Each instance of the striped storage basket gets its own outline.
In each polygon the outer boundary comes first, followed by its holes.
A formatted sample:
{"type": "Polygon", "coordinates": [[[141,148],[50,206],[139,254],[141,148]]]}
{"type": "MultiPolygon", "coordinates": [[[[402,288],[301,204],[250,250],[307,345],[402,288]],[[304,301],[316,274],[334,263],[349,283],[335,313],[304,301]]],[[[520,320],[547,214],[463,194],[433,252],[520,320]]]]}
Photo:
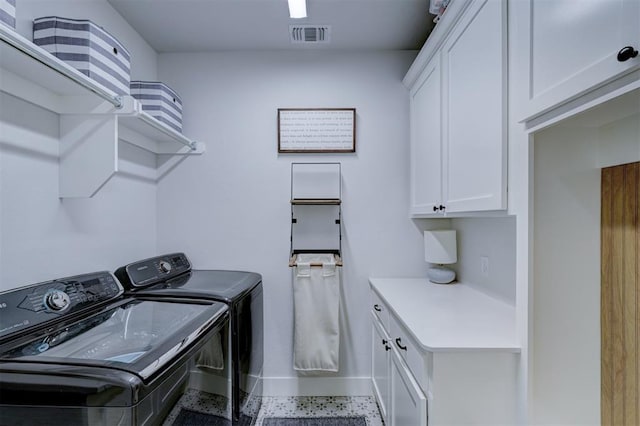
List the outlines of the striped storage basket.
{"type": "Polygon", "coordinates": [[[43,17],[34,20],[33,31],[33,42],[80,71],[116,95],[130,95],[130,54],[126,49],[117,39],[89,20],[79,20],[57,17],[43,17]]]}
{"type": "Polygon", "coordinates": [[[182,132],[182,101],[175,91],[165,84],[161,82],[139,81],[132,81],[130,87],[131,96],[140,101],[142,105],[142,109],[149,114],[178,132],[182,132]]]}
{"type": "Polygon", "coordinates": [[[0,22],[7,25],[15,30],[15,18],[16,4],[16,0],[0,0],[0,22]]]}

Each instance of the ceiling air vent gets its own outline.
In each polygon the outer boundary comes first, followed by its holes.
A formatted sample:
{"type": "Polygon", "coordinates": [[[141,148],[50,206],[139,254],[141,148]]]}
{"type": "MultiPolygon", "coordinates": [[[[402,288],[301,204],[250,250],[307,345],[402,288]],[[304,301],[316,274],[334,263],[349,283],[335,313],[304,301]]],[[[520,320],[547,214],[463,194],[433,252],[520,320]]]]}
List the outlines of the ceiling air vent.
{"type": "Polygon", "coordinates": [[[305,43],[330,43],[330,37],[331,27],[328,25],[290,25],[290,39],[293,44],[305,43]]]}

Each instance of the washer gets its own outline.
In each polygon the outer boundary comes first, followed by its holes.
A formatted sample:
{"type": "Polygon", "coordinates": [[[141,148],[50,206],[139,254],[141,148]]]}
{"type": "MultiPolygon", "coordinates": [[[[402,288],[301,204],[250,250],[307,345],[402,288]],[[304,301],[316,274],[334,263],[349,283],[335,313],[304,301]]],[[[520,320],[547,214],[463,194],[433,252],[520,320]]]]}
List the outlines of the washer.
{"type": "MultiPolygon", "coordinates": [[[[190,261],[184,253],[171,253],[135,262],[118,269],[115,274],[122,283],[127,293],[146,298],[182,298],[219,301],[228,305],[230,314],[230,328],[229,357],[232,367],[232,416],[234,424],[251,425],[255,423],[262,402],[263,340],[263,301],[262,278],[260,274],[251,272],[218,270],[193,270],[190,261]]],[[[207,384],[203,383],[202,390],[207,390],[207,384]]]]}
{"type": "MultiPolygon", "coordinates": [[[[148,300],[123,296],[124,289],[111,273],[104,271],[49,281],[0,293],[0,425],[148,425],[161,423],[186,391],[191,371],[214,351],[222,355],[220,336],[228,326],[228,308],[224,303],[165,299],[148,300]]],[[[229,410],[220,416],[230,422],[231,414],[229,410]]],[[[229,363],[220,356],[216,363],[229,363]]],[[[229,400],[229,394],[220,396],[229,400]]]]}

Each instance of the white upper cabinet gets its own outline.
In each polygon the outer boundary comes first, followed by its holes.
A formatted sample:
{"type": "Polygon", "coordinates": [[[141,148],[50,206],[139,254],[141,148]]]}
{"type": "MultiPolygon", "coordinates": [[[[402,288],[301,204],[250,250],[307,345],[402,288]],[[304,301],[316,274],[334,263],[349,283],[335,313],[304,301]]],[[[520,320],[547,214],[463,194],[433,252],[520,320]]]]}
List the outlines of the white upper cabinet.
{"type": "Polygon", "coordinates": [[[410,215],[414,217],[506,210],[507,166],[507,77],[506,2],[499,0],[473,0],[469,2],[453,2],[438,25],[441,32],[435,30],[404,79],[410,91],[411,184],[410,215]]]}
{"type": "Polygon", "coordinates": [[[528,92],[523,114],[518,120],[531,119],[565,102],[576,98],[595,88],[640,68],[640,55],[631,57],[634,50],[640,50],[640,0],[526,0],[527,5],[519,4],[527,14],[521,21],[525,28],[528,41],[526,47],[529,51],[525,58],[528,63],[528,92]]]}
{"type": "Polygon", "coordinates": [[[444,205],[447,213],[473,211],[497,210],[506,209],[506,90],[507,84],[506,63],[506,3],[498,0],[475,0],[449,36],[442,49],[442,64],[444,93],[443,108],[446,112],[443,129],[443,138],[446,142],[444,152],[445,194],[444,205]]]}
{"type": "Polygon", "coordinates": [[[411,159],[411,181],[410,185],[411,197],[410,214],[415,215],[426,214],[438,212],[442,197],[441,186],[442,178],[441,155],[441,94],[440,61],[437,55],[427,66],[410,93],[411,159]]]}

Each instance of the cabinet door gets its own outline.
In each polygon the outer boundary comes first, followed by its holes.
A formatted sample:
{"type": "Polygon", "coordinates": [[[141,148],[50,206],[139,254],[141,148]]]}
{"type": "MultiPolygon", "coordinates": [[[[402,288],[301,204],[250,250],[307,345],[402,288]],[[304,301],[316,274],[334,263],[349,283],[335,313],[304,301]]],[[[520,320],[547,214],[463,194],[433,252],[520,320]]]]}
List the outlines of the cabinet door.
{"type": "Polygon", "coordinates": [[[441,203],[441,86],[439,55],[437,54],[426,67],[410,92],[410,97],[411,183],[411,199],[410,214],[415,215],[434,214],[441,203]]]}
{"type": "Polygon", "coordinates": [[[427,401],[426,397],[413,378],[405,363],[400,358],[395,350],[392,350],[391,384],[391,395],[392,401],[390,426],[427,426],[427,401]]]}
{"type": "Polygon", "coordinates": [[[465,12],[443,45],[442,54],[443,80],[443,109],[445,113],[443,130],[444,152],[443,173],[444,177],[443,188],[446,212],[498,210],[506,208],[506,21],[506,2],[501,0],[475,0],[465,12]]]}
{"type": "Polygon", "coordinates": [[[595,87],[640,67],[640,55],[622,62],[618,61],[617,54],[624,46],[633,46],[636,50],[640,50],[640,2],[636,0],[526,0],[526,5],[518,3],[518,7],[526,7],[526,13],[522,23],[528,26],[526,35],[529,52],[526,59],[529,63],[529,96],[525,111],[527,118],[543,112],[555,106],[578,96],[595,87]]]}
{"type": "Polygon", "coordinates": [[[388,418],[390,383],[390,352],[391,348],[388,337],[379,321],[374,316],[372,323],[373,334],[372,339],[372,385],[375,396],[378,402],[382,417],[386,423],[388,418]]]}

